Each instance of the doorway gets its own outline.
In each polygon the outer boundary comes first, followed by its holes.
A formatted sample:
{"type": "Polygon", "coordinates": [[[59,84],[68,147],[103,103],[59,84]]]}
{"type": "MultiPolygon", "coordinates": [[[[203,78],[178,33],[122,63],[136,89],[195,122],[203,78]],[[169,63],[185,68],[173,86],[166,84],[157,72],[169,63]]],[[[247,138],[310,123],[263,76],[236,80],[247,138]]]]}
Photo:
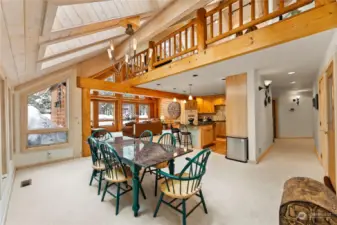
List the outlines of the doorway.
{"type": "Polygon", "coordinates": [[[275,140],[278,136],[278,117],[277,100],[273,99],[272,102],[272,108],[273,124],[273,133],[274,143],[275,141],[275,140]]]}
{"type": "Polygon", "coordinates": [[[335,114],[334,97],[335,99],[334,92],[334,83],[333,68],[333,64],[331,63],[327,71],[327,125],[328,147],[328,175],[335,189],[336,189],[336,175],[335,146],[335,114]]]}

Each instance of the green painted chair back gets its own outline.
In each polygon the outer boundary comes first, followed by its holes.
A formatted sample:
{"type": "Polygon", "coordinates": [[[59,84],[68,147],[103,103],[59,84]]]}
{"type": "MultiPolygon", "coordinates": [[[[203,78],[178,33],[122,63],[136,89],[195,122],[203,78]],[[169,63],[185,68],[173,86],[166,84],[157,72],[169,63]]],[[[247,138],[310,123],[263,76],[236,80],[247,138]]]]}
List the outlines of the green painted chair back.
{"type": "Polygon", "coordinates": [[[99,141],[105,141],[110,139],[113,138],[112,134],[108,131],[104,129],[102,130],[98,130],[92,133],[91,137],[93,137],[99,141]]]}
{"type": "Polygon", "coordinates": [[[117,153],[108,143],[104,142],[99,142],[99,147],[101,152],[103,156],[104,161],[106,170],[106,175],[109,177],[113,177],[118,180],[118,179],[127,178],[127,174],[124,165],[121,160],[117,153]],[[124,177],[119,177],[119,176],[123,176],[124,177]]]}
{"type": "Polygon", "coordinates": [[[158,144],[167,145],[176,146],[176,139],[173,134],[169,133],[165,133],[161,135],[158,141],[158,144]]]}
{"type": "Polygon", "coordinates": [[[139,139],[142,141],[152,142],[153,138],[153,136],[152,131],[148,130],[146,130],[140,135],[139,139]]]}
{"type": "Polygon", "coordinates": [[[206,168],[209,156],[212,150],[208,149],[204,149],[192,158],[187,158],[188,162],[183,169],[179,174],[180,175],[174,175],[162,174],[162,171],[160,171],[161,175],[164,175],[167,188],[170,190],[170,187],[173,188],[172,192],[175,193],[184,194],[183,191],[191,193],[197,190],[200,186],[203,177],[206,172],[206,168]],[[176,182],[176,181],[180,182],[180,190],[175,190],[175,185],[173,185],[174,181],[176,182]],[[182,189],[182,182],[186,182],[184,184],[185,189],[182,189]],[[171,186],[169,182],[173,182],[171,186]],[[171,179],[166,179],[169,178],[171,179]]]}
{"type": "Polygon", "coordinates": [[[93,163],[93,165],[95,165],[99,164],[102,157],[101,156],[98,151],[98,143],[97,141],[94,137],[90,136],[87,141],[88,141],[89,146],[90,148],[92,161],[93,163]]]}

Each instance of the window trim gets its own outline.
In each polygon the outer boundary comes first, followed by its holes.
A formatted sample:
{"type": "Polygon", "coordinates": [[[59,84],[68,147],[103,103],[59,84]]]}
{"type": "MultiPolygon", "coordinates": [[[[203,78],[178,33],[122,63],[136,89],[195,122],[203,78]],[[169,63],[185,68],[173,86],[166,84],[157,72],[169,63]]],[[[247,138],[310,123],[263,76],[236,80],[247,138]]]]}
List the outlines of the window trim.
{"type": "Polygon", "coordinates": [[[70,146],[69,137],[69,117],[70,113],[69,109],[70,91],[69,84],[70,86],[69,78],[56,81],[51,84],[40,86],[23,93],[20,96],[21,118],[21,124],[23,124],[20,134],[21,140],[21,145],[20,152],[26,152],[42,150],[46,150],[58,148],[64,148],[70,146]],[[37,92],[47,89],[47,88],[59,83],[63,83],[64,81],[66,84],[66,110],[65,114],[66,118],[66,127],[55,128],[35,129],[28,129],[28,96],[37,92]],[[66,142],[51,144],[44,145],[38,146],[28,147],[28,134],[41,134],[54,133],[57,132],[67,132],[67,138],[66,142]]]}

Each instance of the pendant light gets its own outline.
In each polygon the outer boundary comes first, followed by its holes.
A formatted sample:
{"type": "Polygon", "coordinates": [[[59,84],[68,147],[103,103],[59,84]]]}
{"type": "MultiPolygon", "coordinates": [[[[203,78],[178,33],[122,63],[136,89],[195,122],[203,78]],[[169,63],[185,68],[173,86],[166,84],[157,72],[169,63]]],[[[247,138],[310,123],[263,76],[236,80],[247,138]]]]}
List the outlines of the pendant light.
{"type": "Polygon", "coordinates": [[[192,84],[189,84],[190,88],[190,94],[188,98],[188,100],[193,100],[193,97],[191,93],[191,88],[192,84]]]}

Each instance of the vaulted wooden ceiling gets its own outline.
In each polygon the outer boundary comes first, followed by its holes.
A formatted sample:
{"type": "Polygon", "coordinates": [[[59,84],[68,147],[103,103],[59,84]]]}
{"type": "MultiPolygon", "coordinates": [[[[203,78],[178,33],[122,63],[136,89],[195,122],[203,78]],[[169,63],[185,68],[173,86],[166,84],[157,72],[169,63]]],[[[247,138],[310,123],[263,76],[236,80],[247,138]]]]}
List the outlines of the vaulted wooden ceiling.
{"type": "Polygon", "coordinates": [[[119,54],[123,54],[123,49],[127,45],[125,27],[128,22],[132,24],[137,28],[144,31],[138,35],[136,30],[135,37],[144,43],[169,27],[181,21],[184,17],[189,16],[197,9],[208,4],[218,4],[219,0],[91,0],[0,0],[1,49],[0,66],[0,72],[5,73],[14,85],[18,85],[52,72],[102,54],[109,45],[109,41],[113,40],[114,44],[119,50],[119,54]]]}

